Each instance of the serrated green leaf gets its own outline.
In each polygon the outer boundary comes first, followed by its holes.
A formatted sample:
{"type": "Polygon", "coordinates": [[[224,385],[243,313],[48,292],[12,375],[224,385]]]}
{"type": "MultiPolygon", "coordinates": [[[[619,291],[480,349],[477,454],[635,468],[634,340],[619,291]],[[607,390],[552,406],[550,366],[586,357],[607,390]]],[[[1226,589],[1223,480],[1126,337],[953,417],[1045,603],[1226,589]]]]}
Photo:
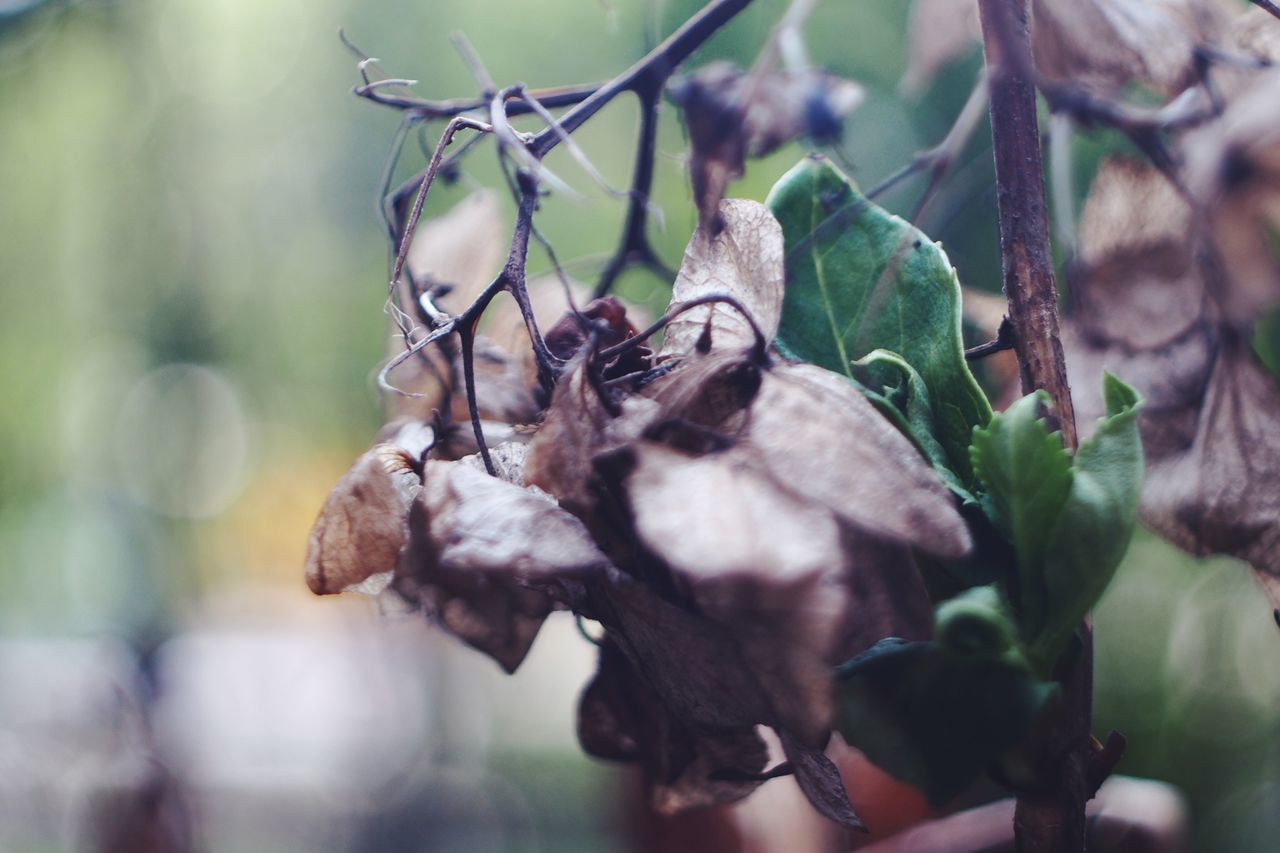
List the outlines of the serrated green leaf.
{"type": "Polygon", "coordinates": [[[836,725],[843,737],[887,773],[920,789],[935,806],[943,805],[1025,739],[1035,717],[1056,689],[1038,681],[1015,652],[998,653],[1015,630],[994,600],[994,590],[982,587],[939,609],[939,636],[962,642],[909,642],[897,639],[885,640],[836,669],[837,705],[836,725]]]}
{"type": "Polygon", "coordinates": [[[1135,411],[1142,400],[1134,389],[1110,374],[1104,374],[1103,387],[1107,415],[1100,419],[1092,439],[1083,443],[1075,455],[1071,491],[1049,538],[1043,574],[1045,592],[1051,605],[1045,624],[1028,650],[1029,659],[1043,672],[1051,667],[1087,612],[1102,595],[1129,546],[1136,523],[1143,468],[1143,452],[1135,411]]]}
{"type": "Polygon", "coordinates": [[[1050,434],[1037,410],[1047,396],[1038,393],[1026,396],[1009,407],[1005,412],[995,415],[987,428],[974,431],[972,449],[974,470],[985,492],[981,500],[990,519],[1014,547],[1018,568],[1018,586],[1022,633],[1024,637],[1036,637],[1045,624],[1050,604],[1043,578],[1043,564],[1052,533],[1071,490],[1073,476],[1071,460],[1057,433],[1050,434]]]}
{"type": "Polygon", "coordinates": [[[960,287],[953,268],[939,245],[908,223],[871,203],[827,159],[814,156],[799,163],[775,185],[767,202],[784,229],[787,283],[782,320],[776,343],[781,352],[854,377],[852,363],[878,348],[895,352],[919,374],[928,390],[934,417],[934,436],[946,453],[950,469],[966,484],[972,483],[968,449],[972,428],[986,425],[991,416],[990,405],[964,362],[960,325],[960,287]]]}

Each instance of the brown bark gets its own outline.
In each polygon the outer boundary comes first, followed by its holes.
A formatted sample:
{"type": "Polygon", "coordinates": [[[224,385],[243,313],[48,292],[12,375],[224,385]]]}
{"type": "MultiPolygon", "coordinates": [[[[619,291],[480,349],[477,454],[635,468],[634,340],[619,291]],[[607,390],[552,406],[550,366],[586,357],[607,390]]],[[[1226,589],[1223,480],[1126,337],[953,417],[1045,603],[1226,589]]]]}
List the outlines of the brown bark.
{"type": "MultiPolygon", "coordinates": [[[[985,54],[990,77],[992,122],[1004,287],[1024,392],[1040,389],[1049,394],[1052,410],[1047,413],[1051,423],[1060,429],[1067,448],[1075,449],[1077,442],[1074,414],[1059,332],[1056,285],[1048,233],[1047,210],[1030,41],[1028,0],[980,0],[985,54]]],[[[1093,792],[1088,790],[1087,769],[1091,752],[1092,644],[1087,623],[1083,629],[1084,651],[1062,678],[1065,694],[1063,716],[1045,738],[1037,782],[1018,796],[1014,819],[1016,850],[1030,853],[1084,850],[1085,840],[1085,804],[1093,792]]]]}

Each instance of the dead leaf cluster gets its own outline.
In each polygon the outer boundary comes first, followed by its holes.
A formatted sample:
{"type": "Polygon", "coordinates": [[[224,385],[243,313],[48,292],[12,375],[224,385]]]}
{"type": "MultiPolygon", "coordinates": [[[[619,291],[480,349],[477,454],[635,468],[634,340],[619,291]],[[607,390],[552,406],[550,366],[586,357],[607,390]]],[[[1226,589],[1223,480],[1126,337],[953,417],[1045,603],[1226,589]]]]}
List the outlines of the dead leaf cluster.
{"type": "MultiPolygon", "coordinates": [[[[1132,83],[1143,84],[1166,96],[1178,93],[1194,82],[1196,49],[1200,45],[1221,43],[1239,7],[1228,0],[1032,0],[1033,51],[1037,68],[1051,80],[1113,93],[1132,83]]],[[[976,48],[981,39],[976,0],[914,0],[910,14],[907,67],[901,82],[904,93],[919,94],[942,69],[976,48]]]]}
{"type": "Polygon", "coordinates": [[[1252,563],[1275,600],[1280,601],[1280,429],[1280,383],[1259,361],[1249,342],[1252,324],[1280,304],[1276,254],[1260,243],[1267,207],[1277,204],[1276,185],[1257,175],[1238,185],[1230,179],[1233,158],[1246,156],[1261,169],[1278,150],[1274,135],[1269,149],[1241,146],[1231,139],[1237,124],[1232,112],[1250,102],[1241,99],[1221,119],[1187,140],[1191,204],[1153,167],[1116,159],[1104,165],[1095,179],[1081,222],[1081,263],[1072,283],[1073,306],[1065,341],[1080,423],[1091,423],[1103,402],[1092,390],[1104,369],[1132,383],[1147,400],[1139,418],[1148,465],[1141,510],[1143,521],[1176,544],[1197,555],[1228,553],[1252,563]]]}
{"type": "MultiPolygon", "coordinates": [[[[767,208],[753,202],[726,201],[716,209],[721,227],[700,226],[683,259],[663,347],[651,358],[616,300],[594,303],[552,325],[545,340],[566,362],[545,409],[507,407],[507,394],[480,389],[482,418],[512,439],[491,447],[496,476],[451,432],[453,422],[443,412],[400,418],[338,484],[315,524],[307,564],[308,582],[317,594],[382,584],[509,671],[519,666],[549,613],[567,609],[602,626],[598,671],[580,698],[578,730],[583,747],[594,756],[642,764],[657,808],[665,811],[741,799],[770,777],[760,725],[776,730],[798,783],[819,812],[847,826],[859,826],[835,766],[824,754],[833,722],[832,667],[888,636],[924,638],[933,614],[917,569],[916,554],[951,560],[970,551],[969,533],[951,495],[919,452],[847,380],[815,366],[784,362],[766,345],[778,327],[783,301],[783,234],[767,208]]],[[[515,387],[506,370],[480,376],[480,384],[515,387]]],[[[442,372],[437,407],[458,386],[442,372]]]]}

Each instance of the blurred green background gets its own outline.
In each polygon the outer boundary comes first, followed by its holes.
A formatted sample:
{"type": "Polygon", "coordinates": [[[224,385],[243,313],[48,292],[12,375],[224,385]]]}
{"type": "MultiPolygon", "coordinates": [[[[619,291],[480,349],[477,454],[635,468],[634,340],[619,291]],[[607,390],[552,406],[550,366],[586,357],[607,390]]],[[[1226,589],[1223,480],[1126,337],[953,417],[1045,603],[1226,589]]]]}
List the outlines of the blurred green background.
{"type": "MultiPolygon", "coordinates": [[[[301,581],[307,531],[325,494],[382,423],[371,375],[386,347],[386,247],[375,211],[377,180],[399,117],[351,96],[356,64],[337,39],[338,27],[426,97],[469,96],[475,87],[448,36],[463,30],[498,81],[540,86],[607,79],[702,5],[694,0],[548,0],[516,6],[496,0],[353,0],[0,2],[0,705],[0,851],[104,849],[94,820],[111,793],[147,776],[116,764],[140,753],[163,767],[202,848],[215,850],[622,849],[617,776],[574,750],[571,712],[592,654],[569,628],[539,641],[540,662],[508,685],[489,662],[403,623],[386,635],[366,601],[312,600],[301,581]],[[353,779],[369,802],[351,806],[353,779]]],[[[1280,836],[1280,656],[1266,604],[1241,566],[1225,561],[1196,562],[1148,536],[1140,537],[1097,613],[1097,731],[1119,728],[1130,737],[1121,772],[1172,781],[1188,795],[1197,850],[1271,850],[1280,836]]],[[[868,96],[834,155],[863,186],[873,185],[944,134],[980,67],[975,54],[951,66],[918,101],[899,96],[908,5],[900,0],[828,0],[806,28],[814,60],[867,86],[868,96]]],[[[920,225],[945,244],[966,285],[992,291],[999,281],[988,131],[982,129],[920,225]]],[[[573,275],[590,282],[613,246],[625,212],[559,150],[548,164],[586,199],[549,199],[538,221],[573,275]]],[[[654,199],[666,216],[654,244],[673,267],[694,225],[680,123],[664,108],[654,199]]],[[[620,101],[582,130],[578,140],[613,185],[627,184],[636,122],[634,105],[620,101]]],[[[786,3],[760,0],[695,57],[751,62],[786,3]]],[[[476,186],[500,186],[492,150],[478,149],[459,181],[432,192],[426,215],[441,214],[476,186]]],[[[753,165],[732,194],[760,199],[803,150],[795,145],[753,165]]],[[[667,283],[634,271],[621,282],[625,295],[661,308],[667,283]]],[[[1111,139],[1078,142],[1078,190],[1111,139]]],[[[911,184],[886,203],[906,215],[921,188],[911,184]]],[[[423,160],[411,141],[397,176],[406,178],[423,160]]],[[[531,273],[550,266],[534,249],[531,273]]]]}

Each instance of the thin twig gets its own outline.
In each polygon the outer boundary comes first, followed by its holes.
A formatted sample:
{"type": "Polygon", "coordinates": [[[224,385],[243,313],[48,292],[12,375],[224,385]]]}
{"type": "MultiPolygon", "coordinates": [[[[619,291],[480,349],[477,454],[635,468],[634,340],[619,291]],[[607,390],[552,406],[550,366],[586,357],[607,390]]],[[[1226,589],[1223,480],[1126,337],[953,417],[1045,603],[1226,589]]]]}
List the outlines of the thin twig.
{"type": "Polygon", "coordinates": [[[1253,4],[1266,11],[1275,17],[1280,19],[1280,6],[1278,6],[1271,0],[1250,0],[1253,4]]]}
{"type": "MultiPolygon", "coordinates": [[[[408,111],[418,118],[452,117],[442,133],[425,171],[397,189],[383,209],[390,219],[398,219],[399,204],[412,193],[417,193],[403,227],[389,229],[399,240],[387,296],[406,345],[377,375],[381,389],[406,394],[388,383],[389,374],[404,361],[451,334],[459,335],[465,388],[472,427],[488,471],[494,473],[480,421],[475,387],[474,346],[476,321],[499,291],[508,290],[519,306],[533,348],[540,384],[549,391],[560,363],[548,349],[538,329],[527,291],[526,270],[529,237],[536,231],[533,222],[540,179],[554,179],[541,163],[544,156],[619,94],[631,90],[655,108],[662,88],[675,68],[720,27],[750,4],[752,0],[713,0],[671,36],[634,65],[605,85],[530,92],[519,85],[496,92],[487,71],[463,37],[454,39],[484,92],[479,100],[432,102],[385,92],[385,87],[403,87],[407,81],[383,84],[370,79],[366,69],[376,61],[358,49],[343,34],[343,41],[361,58],[360,71],[364,84],[356,93],[367,99],[408,111]],[[458,316],[431,315],[432,330],[416,341],[411,319],[396,303],[399,284],[416,227],[432,183],[442,169],[443,154],[457,132],[465,128],[496,136],[501,161],[512,153],[525,166],[519,172],[520,205],[506,265],[502,273],[458,316]],[[536,136],[517,133],[508,120],[519,112],[536,112],[548,125],[536,136]],[[550,115],[549,109],[576,103],[558,122],[550,115]],[[489,123],[465,114],[488,108],[489,123]]],[[[647,123],[644,138],[650,139],[646,169],[637,169],[631,194],[631,211],[646,212],[651,179],[653,122],[647,123]]],[[[767,343],[759,329],[754,329],[761,358],[767,343]]],[[[410,123],[406,119],[397,138],[396,155],[410,123]]],[[[639,230],[643,235],[643,216],[637,215],[639,230]]],[[[388,184],[394,156],[384,178],[388,184]]]]}
{"type": "MultiPolygon", "coordinates": [[[[1059,333],[1056,284],[1048,234],[1048,222],[1029,26],[1029,4],[1024,0],[978,0],[991,93],[991,107],[1004,290],[1008,300],[1024,393],[1043,388],[1053,404],[1049,416],[1070,450],[1077,445],[1074,413],[1059,333]]],[[[1077,853],[1085,848],[1085,805],[1091,792],[1087,791],[1086,769],[1091,752],[1092,646],[1087,620],[1082,632],[1083,652],[1062,676],[1064,684],[1063,720],[1047,733],[1037,786],[1019,793],[1014,820],[1018,849],[1027,853],[1077,853]]]]}
{"type": "Polygon", "coordinates": [[[725,304],[737,311],[752,329],[755,340],[753,350],[763,357],[767,353],[768,340],[751,313],[738,299],[725,294],[708,294],[679,304],[671,308],[660,318],[647,328],[617,344],[600,351],[597,356],[605,362],[641,344],[663,329],[675,318],[694,308],[710,304],[725,304]]]}
{"type": "Polygon", "coordinates": [[[966,102],[946,136],[936,145],[917,154],[913,160],[866,193],[867,198],[873,199],[885,193],[907,178],[922,172],[929,173],[929,182],[911,216],[911,222],[918,222],[956,160],[961,154],[984,117],[988,101],[988,89],[985,71],[980,73],[966,102]]]}
{"type": "Polygon", "coordinates": [[[465,116],[457,116],[450,120],[442,133],[434,154],[422,181],[402,235],[388,286],[388,300],[398,327],[404,336],[407,344],[411,329],[406,324],[403,310],[398,304],[396,296],[410,246],[430,187],[438,170],[445,149],[458,131],[465,128],[483,132],[492,132],[492,127],[465,116]]]}
{"type": "Polygon", "coordinates": [[[628,208],[619,246],[603,270],[596,286],[594,296],[598,298],[608,294],[621,273],[631,266],[645,266],[664,278],[674,279],[674,272],[663,264],[649,241],[647,224],[650,205],[650,197],[655,168],[656,138],[660,87],[651,87],[637,94],[640,106],[640,125],[628,208]]]}
{"type": "MultiPolygon", "coordinates": [[[[561,117],[560,126],[565,132],[572,133],[620,94],[629,91],[637,91],[647,86],[660,86],[670,77],[671,73],[717,30],[751,4],[752,0],[713,0],[656,48],[620,75],[594,91],[591,95],[569,110],[561,117]]],[[[544,156],[560,142],[559,130],[548,128],[539,133],[531,147],[536,156],[544,156]]],[[[546,98],[539,95],[538,99],[545,105],[549,105],[546,98]]]]}
{"type": "Polygon", "coordinates": [[[1013,335],[1013,328],[1009,318],[1005,317],[999,326],[996,339],[965,350],[964,356],[967,361],[974,361],[982,359],[1001,351],[1009,350],[1014,348],[1013,335]]]}

